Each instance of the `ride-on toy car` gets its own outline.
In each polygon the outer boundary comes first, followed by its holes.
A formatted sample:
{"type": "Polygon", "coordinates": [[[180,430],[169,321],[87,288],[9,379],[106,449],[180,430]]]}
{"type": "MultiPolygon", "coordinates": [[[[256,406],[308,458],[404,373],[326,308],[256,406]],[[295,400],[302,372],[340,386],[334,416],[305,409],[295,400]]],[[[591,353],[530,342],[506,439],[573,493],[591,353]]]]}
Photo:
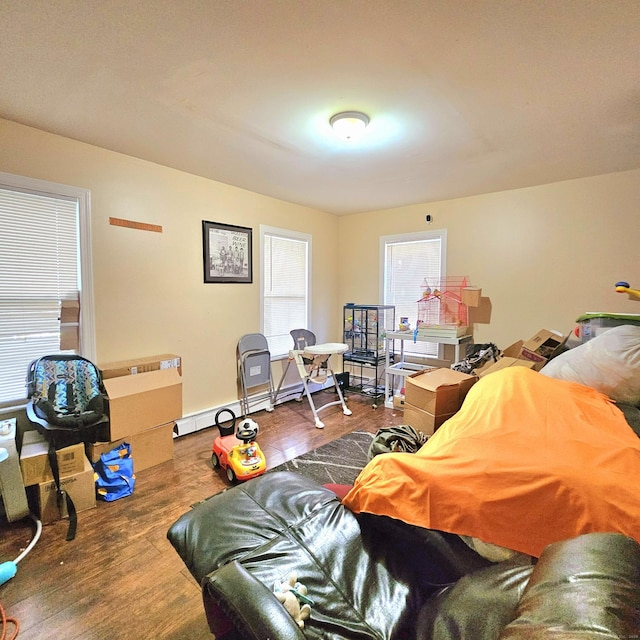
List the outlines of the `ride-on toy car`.
{"type": "Polygon", "coordinates": [[[215,420],[221,434],[214,440],[211,460],[213,469],[220,467],[226,470],[227,479],[233,483],[240,481],[245,481],[258,476],[266,472],[266,459],[255,439],[259,429],[258,424],[250,418],[243,419],[236,428],[236,415],[229,409],[220,409],[216,415],[215,420]],[[225,412],[231,413],[232,426],[224,427],[219,423],[219,416],[225,412]]]}

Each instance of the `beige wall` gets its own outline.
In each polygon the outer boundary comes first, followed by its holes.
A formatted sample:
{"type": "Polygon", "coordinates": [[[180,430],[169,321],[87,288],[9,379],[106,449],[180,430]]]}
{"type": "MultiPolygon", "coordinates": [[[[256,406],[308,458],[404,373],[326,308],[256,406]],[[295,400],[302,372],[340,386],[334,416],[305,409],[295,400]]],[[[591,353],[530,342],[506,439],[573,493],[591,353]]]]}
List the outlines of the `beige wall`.
{"type": "Polygon", "coordinates": [[[519,338],[527,338],[541,327],[570,331],[577,316],[588,310],[640,313],[640,304],[614,292],[613,284],[623,278],[640,289],[638,214],[640,210],[640,170],[486,195],[343,217],[337,217],[263,196],[5,121],[0,119],[0,171],[91,189],[97,358],[101,362],[174,351],[184,357],[184,415],[227,404],[237,399],[235,345],[242,334],[259,330],[259,224],[263,224],[310,233],[313,237],[312,328],[321,342],[340,340],[343,302],[379,303],[379,236],[442,228],[448,231],[448,275],[468,275],[473,283],[483,288],[484,303],[491,306],[490,323],[474,323],[475,341],[494,341],[502,348],[519,338]],[[201,222],[204,218],[254,228],[254,284],[202,284],[201,222]],[[109,226],[109,216],[162,225],[162,234],[109,226]],[[430,227],[424,222],[427,212],[434,218],[430,227]]]}
{"type": "Polygon", "coordinates": [[[339,219],[340,270],[345,276],[340,279],[339,300],[360,303],[379,302],[379,236],[445,228],[448,234],[447,274],[453,276],[468,275],[473,284],[483,288],[483,304],[491,306],[490,323],[474,323],[475,342],[494,341],[502,348],[521,338],[526,339],[542,328],[571,331],[578,316],[587,311],[640,313],[640,303],[614,291],[616,281],[625,280],[640,289],[640,170],[556,183],[542,186],[356,215],[339,219]],[[434,218],[430,226],[424,219],[428,212],[434,218]]]}
{"type": "Polygon", "coordinates": [[[317,268],[312,270],[313,299],[311,325],[321,341],[336,341],[340,338],[335,317],[337,305],[337,217],[291,204],[26,127],[0,119],[0,171],[86,188],[91,190],[97,362],[103,362],[172,352],[183,356],[183,391],[185,415],[213,407],[226,405],[237,399],[235,347],[241,334],[260,331],[259,290],[259,224],[263,224],[312,234],[312,257],[317,268]],[[254,284],[203,284],[201,220],[206,219],[253,228],[254,284]],[[110,216],[163,226],[162,234],[108,225],[110,216]]]}

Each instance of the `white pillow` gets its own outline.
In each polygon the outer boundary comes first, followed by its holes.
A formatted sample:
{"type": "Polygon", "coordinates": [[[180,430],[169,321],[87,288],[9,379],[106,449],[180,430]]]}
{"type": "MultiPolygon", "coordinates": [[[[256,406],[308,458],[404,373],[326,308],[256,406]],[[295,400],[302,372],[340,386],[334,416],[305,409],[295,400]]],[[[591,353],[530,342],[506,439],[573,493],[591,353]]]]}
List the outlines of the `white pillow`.
{"type": "Polygon", "coordinates": [[[554,358],[539,371],[548,377],[571,381],[591,387],[607,395],[614,401],[635,404],[640,404],[640,326],[632,325],[621,325],[607,330],[585,343],[561,354],[554,358]]]}

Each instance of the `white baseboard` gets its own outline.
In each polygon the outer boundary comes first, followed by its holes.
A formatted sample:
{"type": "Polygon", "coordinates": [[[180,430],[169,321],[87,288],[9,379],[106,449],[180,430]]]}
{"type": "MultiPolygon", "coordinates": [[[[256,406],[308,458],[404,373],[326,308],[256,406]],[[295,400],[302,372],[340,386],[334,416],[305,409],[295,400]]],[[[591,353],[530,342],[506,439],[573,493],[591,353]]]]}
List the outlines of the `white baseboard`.
{"type": "MultiPolygon", "coordinates": [[[[177,420],[174,430],[174,438],[182,436],[214,426],[216,414],[222,409],[230,409],[238,418],[243,414],[239,400],[228,405],[209,408],[202,411],[185,416],[177,420]]],[[[302,382],[281,388],[275,406],[291,399],[302,392],[303,388],[302,382]]],[[[271,406],[267,395],[261,394],[254,396],[250,396],[250,414],[267,409],[271,406]]],[[[308,383],[309,388],[312,393],[333,386],[333,380],[330,375],[324,384],[308,383]]]]}

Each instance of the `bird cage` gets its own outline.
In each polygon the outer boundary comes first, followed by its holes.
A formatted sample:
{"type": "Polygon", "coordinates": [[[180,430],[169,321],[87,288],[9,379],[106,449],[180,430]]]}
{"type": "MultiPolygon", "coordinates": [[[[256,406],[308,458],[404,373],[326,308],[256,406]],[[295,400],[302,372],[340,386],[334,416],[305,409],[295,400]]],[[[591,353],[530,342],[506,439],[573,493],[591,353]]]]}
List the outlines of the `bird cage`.
{"type": "Polygon", "coordinates": [[[437,280],[429,281],[425,279],[422,286],[422,296],[418,302],[418,315],[417,326],[446,328],[468,327],[468,307],[463,303],[462,292],[468,285],[468,278],[464,276],[443,277],[437,280]]]}

